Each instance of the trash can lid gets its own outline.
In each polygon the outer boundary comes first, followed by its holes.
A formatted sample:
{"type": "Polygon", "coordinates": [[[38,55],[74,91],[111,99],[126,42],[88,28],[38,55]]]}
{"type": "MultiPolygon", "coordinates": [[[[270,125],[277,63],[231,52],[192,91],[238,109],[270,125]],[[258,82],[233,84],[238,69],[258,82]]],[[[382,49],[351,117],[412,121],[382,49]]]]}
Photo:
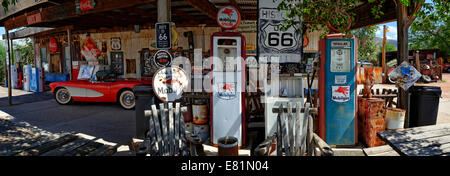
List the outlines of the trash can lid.
{"type": "Polygon", "coordinates": [[[416,92],[441,92],[441,87],[435,86],[412,86],[410,89],[411,91],[416,92]]]}
{"type": "Polygon", "coordinates": [[[435,86],[414,86],[410,88],[410,92],[417,95],[418,94],[432,94],[437,96],[440,97],[442,93],[441,87],[435,86]]]}

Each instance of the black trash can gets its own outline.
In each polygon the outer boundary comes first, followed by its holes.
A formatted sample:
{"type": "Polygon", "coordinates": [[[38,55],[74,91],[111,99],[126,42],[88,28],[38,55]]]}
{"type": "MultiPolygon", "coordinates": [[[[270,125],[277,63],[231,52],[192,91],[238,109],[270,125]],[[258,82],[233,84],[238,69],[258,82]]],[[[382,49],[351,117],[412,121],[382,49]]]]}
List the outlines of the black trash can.
{"type": "Polygon", "coordinates": [[[135,87],[134,85],[135,100],[136,106],[135,104],[136,134],[135,138],[142,139],[145,137],[145,133],[149,130],[149,118],[146,118],[144,114],[145,109],[150,109],[149,105],[154,103],[154,99],[153,101],[154,96],[153,89],[151,85],[136,85],[135,87]]]}
{"type": "Polygon", "coordinates": [[[415,127],[431,125],[435,125],[436,123],[438,112],[439,102],[442,92],[440,87],[432,86],[414,86],[410,87],[409,91],[411,94],[410,101],[409,124],[409,128],[415,127]]]}

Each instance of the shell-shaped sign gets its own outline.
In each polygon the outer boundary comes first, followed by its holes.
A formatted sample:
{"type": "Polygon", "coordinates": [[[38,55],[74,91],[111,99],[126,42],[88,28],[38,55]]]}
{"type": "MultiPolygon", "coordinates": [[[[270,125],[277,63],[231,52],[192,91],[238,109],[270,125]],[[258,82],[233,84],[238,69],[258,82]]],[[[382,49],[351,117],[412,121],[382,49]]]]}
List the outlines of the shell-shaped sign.
{"type": "Polygon", "coordinates": [[[169,102],[174,101],[181,98],[183,92],[188,86],[189,82],[189,78],[185,71],[179,67],[174,66],[162,68],[156,72],[153,78],[153,89],[155,94],[161,101],[165,102],[169,102]]]}
{"type": "Polygon", "coordinates": [[[232,30],[237,28],[240,24],[241,20],[241,17],[239,12],[235,7],[231,6],[225,6],[220,9],[219,10],[217,16],[217,21],[218,25],[224,29],[228,30],[232,30]]]}

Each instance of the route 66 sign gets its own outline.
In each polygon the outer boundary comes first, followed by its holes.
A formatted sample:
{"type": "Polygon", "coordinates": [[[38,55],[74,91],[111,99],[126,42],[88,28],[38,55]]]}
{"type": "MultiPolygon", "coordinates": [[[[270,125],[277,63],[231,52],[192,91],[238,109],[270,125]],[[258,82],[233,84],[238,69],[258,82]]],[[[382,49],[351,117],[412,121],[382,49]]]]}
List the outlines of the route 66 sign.
{"type": "Polygon", "coordinates": [[[171,47],[171,23],[169,22],[164,22],[160,23],[156,23],[155,32],[156,30],[156,48],[161,49],[170,49],[171,47]]]}
{"type": "Polygon", "coordinates": [[[118,37],[114,37],[110,39],[111,41],[111,49],[114,50],[121,50],[121,39],[118,37]]]}
{"type": "Polygon", "coordinates": [[[267,23],[262,29],[263,35],[263,47],[277,51],[287,51],[287,52],[295,50],[297,47],[299,42],[296,38],[297,36],[295,33],[295,28],[292,27],[286,30],[287,31],[283,31],[275,24],[271,23],[267,23]]]}
{"type": "MultiPolygon", "coordinates": [[[[286,18],[286,11],[278,11],[277,7],[281,1],[263,0],[258,0],[258,8],[259,12],[258,19],[258,31],[260,31],[258,35],[258,50],[260,58],[265,58],[259,61],[264,62],[293,63],[299,63],[301,60],[301,55],[303,48],[303,41],[301,36],[302,32],[298,32],[298,29],[302,29],[302,23],[295,26],[292,26],[286,30],[281,30],[280,25],[284,23],[284,19],[286,18]]],[[[293,2],[298,2],[294,0],[293,2]]]]}

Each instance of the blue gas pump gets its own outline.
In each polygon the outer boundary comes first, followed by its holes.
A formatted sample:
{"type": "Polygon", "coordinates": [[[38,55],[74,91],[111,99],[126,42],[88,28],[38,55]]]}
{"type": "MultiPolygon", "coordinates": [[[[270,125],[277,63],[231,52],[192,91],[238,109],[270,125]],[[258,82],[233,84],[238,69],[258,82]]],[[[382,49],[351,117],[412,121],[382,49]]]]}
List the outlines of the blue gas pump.
{"type": "Polygon", "coordinates": [[[319,78],[319,93],[320,103],[318,124],[319,136],[326,141],[329,145],[340,146],[351,146],[357,144],[357,111],[356,74],[357,48],[356,39],[353,35],[337,34],[328,35],[318,43],[321,54],[321,62],[319,78]]]}

